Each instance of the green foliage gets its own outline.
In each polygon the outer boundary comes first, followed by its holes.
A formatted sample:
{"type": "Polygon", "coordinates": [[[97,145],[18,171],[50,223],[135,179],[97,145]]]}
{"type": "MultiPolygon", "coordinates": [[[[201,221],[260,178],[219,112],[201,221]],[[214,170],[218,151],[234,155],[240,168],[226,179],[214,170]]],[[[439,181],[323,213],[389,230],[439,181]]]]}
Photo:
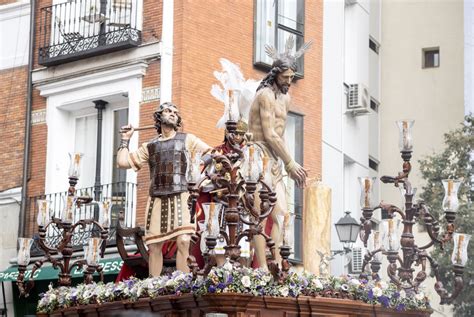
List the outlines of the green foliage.
{"type": "MultiPolygon", "coordinates": [[[[470,234],[474,233],[474,218],[473,211],[474,189],[474,116],[465,116],[465,121],[461,128],[445,134],[445,142],[446,148],[441,152],[427,157],[419,162],[423,178],[428,182],[422,191],[421,198],[431,207],[431,211],[436,219],[442,219],[441,224],[444,229],[444,222],[442,208],[442,202],[444,195],[444,191],[441,180],[450,178],[463,180],[459,193],[459,208],[456,221],[456,232],[470,234]]],[[[464,278],[464,289],[454,303],[455,316],[474,316],[474,241],[471,241],[468,248],[469,259],[465,269],[464,278]]],[[[436,247],[432,255],[440,265],[440,272],[445,288],[449,291],[453,290],[453,279],[451,259],[452,243],[449,243],[443,251],[436,247]]]]}

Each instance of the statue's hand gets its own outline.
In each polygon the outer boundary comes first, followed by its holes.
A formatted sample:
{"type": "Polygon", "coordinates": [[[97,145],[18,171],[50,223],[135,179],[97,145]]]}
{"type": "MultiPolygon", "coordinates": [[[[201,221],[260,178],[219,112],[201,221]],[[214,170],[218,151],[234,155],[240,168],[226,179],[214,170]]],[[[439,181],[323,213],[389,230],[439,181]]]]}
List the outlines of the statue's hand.
{"type": "Polygon", "coordinates": [[[129,140],[132,136],[134,132],[134,129],[132,125],[130,124],[129,124],[125,126],[122,126],[120,130],[121,136],[121,138],[125,140],[129,140]]]}
{"type": "Polygon", "coordinates": [[[302,167],[302,166],[295,162],[292,164],[292,168],[288,171],[289,176],[294,180],[295,180],[297,186],[301,188],[307,187],[306,186],[306,179],[308,175],[307,170],[302,167]]]}

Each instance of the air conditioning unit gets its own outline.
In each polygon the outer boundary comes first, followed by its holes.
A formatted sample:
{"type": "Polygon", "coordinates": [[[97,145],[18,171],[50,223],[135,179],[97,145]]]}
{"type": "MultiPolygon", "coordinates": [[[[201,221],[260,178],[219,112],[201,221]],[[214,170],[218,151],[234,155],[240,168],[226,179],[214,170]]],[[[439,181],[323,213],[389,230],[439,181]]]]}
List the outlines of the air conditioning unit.
{"type": "Polygon", "coordinates": [[[351,273],[360,273],[362,272],[363,260],[362,248],[358,247],[354,247],[351,252],[352,253],[351,268],[351,273]]]}
{"type": "Polygon", "coordinates": [[[354,115],[364,115],[370,113],[370,96],[368,88],[362,84],[349,84],[347,103],[347,112],[351,112],[354,115]]]}
{"type": "Polygon", "coordinates": [[[345,5],[351,5],[355,4],[360,0],[345,0],[345,5]]]}

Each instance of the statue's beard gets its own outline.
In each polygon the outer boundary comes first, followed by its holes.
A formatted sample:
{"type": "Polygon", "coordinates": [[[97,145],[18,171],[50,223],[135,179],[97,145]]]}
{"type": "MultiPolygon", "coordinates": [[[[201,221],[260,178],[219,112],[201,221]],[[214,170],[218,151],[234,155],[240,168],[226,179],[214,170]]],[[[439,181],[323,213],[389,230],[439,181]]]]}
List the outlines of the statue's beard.
{"type": "Polygon", "coordinates": [[[162,117],[161,120],[161,125],[165,125],[166,126],[171,127],[175,130],[177,130],[178,126],[177,122],[173,122],[171,121],[167,118],[162,117]]]}
{"type": "Polygon", "coordinates": [[[285,83],[283,84],[279,84],[277,81],[277,86],[281,93],[283,94],[287,94],[289,90],[290,86],[290,85],[285,83]]]}

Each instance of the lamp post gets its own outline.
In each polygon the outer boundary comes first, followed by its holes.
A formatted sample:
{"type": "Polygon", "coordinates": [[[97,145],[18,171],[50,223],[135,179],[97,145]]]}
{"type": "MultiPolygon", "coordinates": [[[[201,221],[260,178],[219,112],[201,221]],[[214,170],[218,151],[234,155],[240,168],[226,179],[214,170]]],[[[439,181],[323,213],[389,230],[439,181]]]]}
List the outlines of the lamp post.
{"type": "Polygon", "coordinates": [[[343,250],[332,251],[334,255],[343,253],[347,253],[352,249],[352,244],[356,242],[360,229],[360,225],[355,218],[350,217],[350,211],[346,211],[344,216],[338,220],[338,221],[335,225],[339,240],[343,245],[343,250]]]}
{"type": "Polygon", "coordinates": [[[80,219],[74,223],[75,210],[82,204],[89,203],[93,200],[89,197],[77,197],[75,194],[75,187],[80,175],[80,167],[82,154],[78,153],[70,154],[69,183],[69,187],[64,206],[65,206],[59,218],[53,217],[50,212],[49,201],[43,200],[38,200],[38,215],[37,220],[39,235],[39,247],[43,250],[45,254],[43,258],[35,262],[33,266],[30,279],[26,283],[25,278],[26,268],[30,261],[30,250],[33,240],[25,238],[19,238],[18,267],[19,274],[17,278],[17,283],[21,295],[26,297],[31,289],[34,285],[33,275],[46,262],[50,262],[54,268],[59,268],[58,281],[60,286],[71,286],[71,272],[74,267],[87,267],[84,271],[85,283],[92,283],[92,274],[97,271],[103,280],[102,269],[98,264],[99,255],[103,256],[104,247],[100,248],[106,243],[108,236],[108,228],[110,224],[110,211],[111,205],[109,201],[99,202],[100,216],[98,221],[91,219],[80,219]],[[100,232],[100,238],[90,238],[88,245],[84,250],[84,258],[71,262],[73,251],[72,244],[72,240],[75,229],[79,227],[83,229],[90,225],[98,227],[100,232]],[[46,234],[49,227],[56,227],[56,229],[62,232],[62,238],[57,246],[48,245],[46,234]]]}

